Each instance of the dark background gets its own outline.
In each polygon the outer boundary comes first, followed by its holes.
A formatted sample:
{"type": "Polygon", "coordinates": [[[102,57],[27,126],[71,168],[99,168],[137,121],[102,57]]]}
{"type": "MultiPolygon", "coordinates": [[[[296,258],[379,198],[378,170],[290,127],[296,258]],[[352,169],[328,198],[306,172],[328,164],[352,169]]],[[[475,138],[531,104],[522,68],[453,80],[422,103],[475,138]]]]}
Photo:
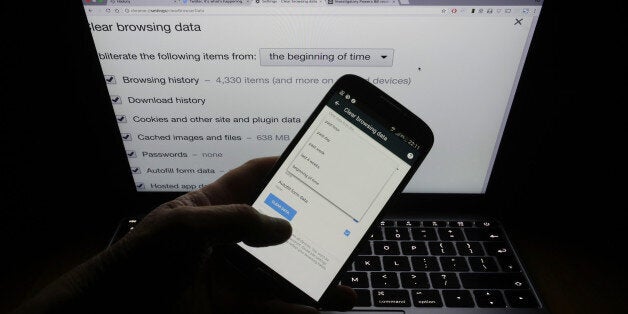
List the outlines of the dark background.
{"type": "MultiPolygon", "coordinates": [[[[586,7],[569,7],[546,0],[540,22],[522,78],[495,170],[497,175],[489,190],[491,197],[490,208],[504,223],[550,310],[554,313],[628,313],[626,281],[626,259],[619,256],[627,249],[625,232],[628,223],[622,219],[625,169],[621,150],[625,129],[616,108],[625,104],[625,90],[613,77],[625,75],[625,64],[615,57],[625,37],[610,23],[615,19],[600,12],[585,12],[586,7]]],[[[0,313],[10,310],[60,275],[104,248],[119,219],[128,213],[150,210],[154,204],[139,206],[128,192],[131,182],[118,179],[127,176],[128,168],[116,134],[109,130],[113,119],[102,119],[112,114],[94,56],[79,0],[46,6],[39,13],[4,10],[3,15],[13,22],[4,39],[8,54],[2,58],[4,73],[2,112],[2,195],[0,217],[2,259],[0,273],[0,313]]]]}

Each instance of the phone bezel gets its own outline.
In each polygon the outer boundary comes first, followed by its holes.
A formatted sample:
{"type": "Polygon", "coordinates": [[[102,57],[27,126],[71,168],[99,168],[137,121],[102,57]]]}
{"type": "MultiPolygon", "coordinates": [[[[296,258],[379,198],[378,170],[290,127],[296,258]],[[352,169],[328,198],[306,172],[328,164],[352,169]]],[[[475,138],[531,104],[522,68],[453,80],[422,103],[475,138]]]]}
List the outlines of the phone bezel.
{"type": "MultiPolygon", "coordinates": [[[[272,178],[330,99],[340,88],[347,89],[358,99],[365,100],[359,102],[358,108],[362,110],[365,105],[378,104],[384,102],[387,106],[369,106],[366,114],[374,114],[390,121],[394,121],[396,126],[414,139],[419,145],[417,160],[412,164],[410,169],[369,228],[373,227],[383,216],[392,203],[396,200],[423,161],[433,144],[434,138],[432,131],[426,123],[390,96],[366,80],[356,75],[348,74],[339,78],[329,90],[292,140],[267,175],[262,185],[259,186],[255,197],[248,202],[252,204],[272,178]]],[[[325,300],[330,288],[340,281],[340,277],[345,269],[349,266],[359,250],[359,244],[354,248],[349,257],[326,289],[320,300],[314,299],[244,249],[237,245],[232,245],[221,248],[225,255],[238,269],[262,281],[267,280],[273,281],[277,290],[281,292],[284,299],[288,301],[297,302],[320,308],[325,308],[325,300]]],[[[367,231],[358,243],[363,243],[368,240],[369,233],[367,231]]]]}

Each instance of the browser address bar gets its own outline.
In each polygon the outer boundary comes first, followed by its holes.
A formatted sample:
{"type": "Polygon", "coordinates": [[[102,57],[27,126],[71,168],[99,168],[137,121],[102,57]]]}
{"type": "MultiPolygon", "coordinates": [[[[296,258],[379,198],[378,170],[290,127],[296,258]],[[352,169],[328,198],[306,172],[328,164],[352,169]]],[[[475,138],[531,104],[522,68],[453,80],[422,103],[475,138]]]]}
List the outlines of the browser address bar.
{"type": "Polygon", "coordinates": [[[438,6],[343,6],[327,6],[321,7],[301,6],[297,7],[291,6],[262,7],[242,6],[193,6],[151,6],[141,7],[135,6],[123,7],[118,5],[115,10],[103,7],[97,8],[91,8],[86,13],[90,15],[111,16],[148,15],[256,15],[316,15],[320,14],[331,15],[396,15],[400,14],[407,15],[437,15],[441,16],[444,7],[438,6]]]}

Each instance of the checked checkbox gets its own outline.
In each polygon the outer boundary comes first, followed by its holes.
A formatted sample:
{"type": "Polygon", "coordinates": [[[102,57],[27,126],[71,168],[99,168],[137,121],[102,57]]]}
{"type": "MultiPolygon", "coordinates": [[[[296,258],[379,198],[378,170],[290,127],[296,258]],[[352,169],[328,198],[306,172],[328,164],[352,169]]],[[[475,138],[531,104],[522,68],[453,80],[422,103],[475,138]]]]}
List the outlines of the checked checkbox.
{"type": "Polygon", "coordinates": [[[141,171],[139,167],[131,167],[131,172],[134,174],[141,174],[141,171]]]}
{"type": "Polygon", "coordinates": [[[132,141],[132,137],[130,133],[121,133],[122,140],[125,141],[132,141]]]}
{"type": "Polygon", "coordinates": [[[145,184],[142,182],[136,182],[135,187],[136,185],[136,190],[145,190],[145,184]]]}
{"type": "Polygon", "coordinates": [[[116,119],[118,123],[127,123],[127,120],[125,115],[116,115],[116,119]]]}
{"type": "Polygon", "coordinates": [[[116,84],[116,79],[114,75],[104,75],[105,80],[107,84],[116,84]]]}
{"type": "Polygon", "coordinates": [[[126,153],[129,158],[136,158],[137,156],[136,152],[132,150],[126,150],[126,153]]]}
{"type": "Polygon", "coordinates": [[[123,104],[122,103],[122,98],[120,96],[116,95],[111,95],[111,100],[112,104],[117,105],[123,104]]]}

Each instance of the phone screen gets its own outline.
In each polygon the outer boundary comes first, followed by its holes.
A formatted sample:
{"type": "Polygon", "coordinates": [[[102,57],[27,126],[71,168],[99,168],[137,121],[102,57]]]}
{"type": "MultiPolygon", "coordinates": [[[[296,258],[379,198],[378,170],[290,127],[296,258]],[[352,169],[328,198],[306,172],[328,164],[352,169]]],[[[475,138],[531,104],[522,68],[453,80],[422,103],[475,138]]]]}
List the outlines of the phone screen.
{"type": "Polygon", "coordinates": [[[381,121],[359,109],[361,99],[352,97],[350,90],[340,89],[331,92],[325,104],[253,204],[254,208],[267,215],[284,218],[292,222],[293,234],[288,241],[280,245],[262,248],[249,247],[241,243],[239,245],[315,300],[319,300],[392,195],[418,158],[420,148],[400,138],[385,121],[381,121]]]}

